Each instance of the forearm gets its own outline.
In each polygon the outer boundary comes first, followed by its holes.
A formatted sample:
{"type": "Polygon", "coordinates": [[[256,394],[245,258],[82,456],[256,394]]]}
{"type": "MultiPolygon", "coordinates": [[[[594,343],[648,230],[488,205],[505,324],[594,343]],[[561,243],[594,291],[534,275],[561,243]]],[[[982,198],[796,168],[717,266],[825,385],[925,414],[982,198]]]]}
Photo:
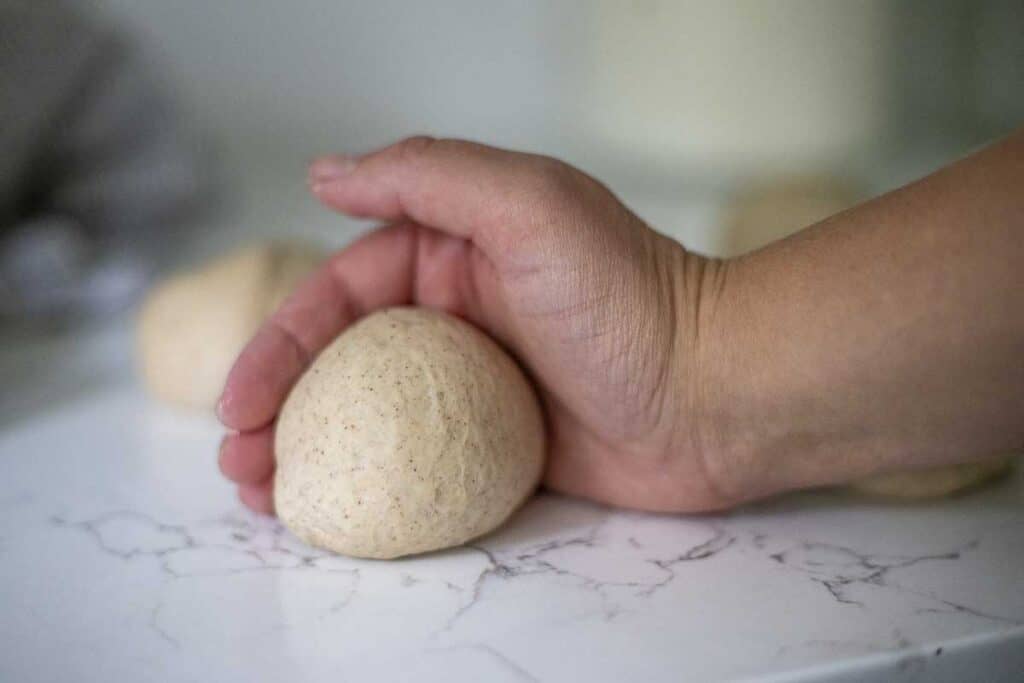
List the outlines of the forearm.
{"type": "Polygon", "coordinates": [[[712,476],[739,498],[793,488],[836,483],[881,470],[907,466],[950,463],[999,454],[1024,447],[1024,131],[919,182],[834,217],[752,255],[710,266],[701,295],[703,402],[711,428],[703,445],[712,476]]]}

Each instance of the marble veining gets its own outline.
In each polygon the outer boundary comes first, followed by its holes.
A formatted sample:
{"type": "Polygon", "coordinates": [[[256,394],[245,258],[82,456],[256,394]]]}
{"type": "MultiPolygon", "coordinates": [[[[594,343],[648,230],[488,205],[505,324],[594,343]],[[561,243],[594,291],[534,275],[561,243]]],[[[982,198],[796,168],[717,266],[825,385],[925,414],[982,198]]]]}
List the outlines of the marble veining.
{"type": "MultiPolygon", "coordinates": [[[[914,608],[917,614],[933,613],[938,614],[960,613],[995,622],[1017,625],[1024,623],[1022,619],[989,613],[930,594],[917,591],[894,580],[889,576],[896,570],[927,562],[950,562],[960,559],[965,553],[975,550],[981,543],[981,539],[974,539],[946,552],[914,556],[882,555],[861,552],[847,547],[822,542],[802,543],[768,555],[771,559],[783,565],[807,574],[811,580],[822,585],[838,603],[864,608],[864,602],[851,596],[850,586],[862,584],[914,595],[935,602],[933,606],[914,608]]],[[[755,546],[763,549],[771,542],[764,535],[756,535],[753,539],[755,546]]]]}
{"type": "Polygon", "coordinates": [[[671,516],[618,511],[547,494],[538,496],[504,528],[463,548],[389,562],[344,558],[304,545],[273,519],[250,514],[238,505],[212,463],[218,430],[210,420],[166,413],[127,388],[67,409],[44,421],[0,434],[0,458],[9,476],[0,504],[0,598],[5,617],[0,628],[0,680],[187,680],[623,680],[704,680],[830,676],[864,666],[863,680],[893,680],[934,670],[945,659],[994,650],[988,661],[1016,667],[1024,641],[1024,556],[1022,484],[1019,474],[986,492],[932,505],[889,506],[828,492],[803,494],[720,516],[671,516]]]}
{"type": "MultiPolygon", "coordinates": [[[[852,597],[851,587],[859,584],[915,596],[926,601],[914,609],[916,614],[962,614],[1002,624],[1023,625],[1024,618],[992,614],[902,585],[891,576],[900,569],[927,562],[952,562],[980,546],[977,538],[948,551],[914,556],[872,554],[829,543],[788,541],[757,533],[747,536],[731,533],[720,523],[704,522],[706,539],[682,549],[668,548],[662,553],[651,553],[634,536],[625,537],[625,546],[633,556],[619,555],[621,579],[597,578],[579,566],[587,564],[590,554],[600,556],[623,545],[622,539],[601,533],[611,514],[580,535],[509,548],[482,541],[465,546],[486,558],[486,563],[467,588],[442,580],[444,587],[464,597],[439,632],[452,631],[461,617],[481,603],[487,583],[507,583],[524,576],[543,575],[569,578],[579,590],[591,591],[600,596],[609,620],[634,607],[632,599],[649,599],[676,579],[678,565],[710,559],[739,542],[747,543],[781,566],[806,575],[810,581],[823,587],[837,603],[863,608],[866,601],[852,597]],[[576,559],[559,561],[569,553],[576,559]],[[657,572],[644,571],[649,566],[657,572]]],[[[316,549],[299,542],[277,521],[240,510],[188,526],[165,523],[138,512],[119,509],[89,520],[71,521],[57,515],[49,519],[53,526],[87,534],[94,541],[97,551],[127,562],[150,557],[170,579],[210,576],[224,576],[257,571],[310,570],[351,576],[351,587],[342,599],[332,600],[327,613],[336,613],[346,607],[358,592],[361,562],[316,549]]],[[[400,574],[399,586],[405,589],[430,580],[406,571],[400,574]]],[[[151,624],[167,642],[176,643],[176,639],[156,624],[159,605],[151,612],[151,624]]],[[[911,644],[896,631],[897,645],[911,644]]]]}

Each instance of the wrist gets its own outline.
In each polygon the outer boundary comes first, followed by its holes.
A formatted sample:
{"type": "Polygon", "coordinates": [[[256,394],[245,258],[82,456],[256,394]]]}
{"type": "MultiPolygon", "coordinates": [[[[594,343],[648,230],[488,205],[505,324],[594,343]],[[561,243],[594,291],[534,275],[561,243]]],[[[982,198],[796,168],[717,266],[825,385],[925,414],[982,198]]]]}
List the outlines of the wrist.
{"type": "Polygon", "coordinates": [[[799,377],[788,379],[776,360],[775,348],[784,341],[770,318],[770,295],[750,276],[746,259],[714,259],[684,252],[677,288],[678,325],[676,357],[683,359],[674,378],[685,407],[678,427],[678,450],[698,462],[710,490],[723,507],[818,483],[811,468],[821,447],[818,429],[814,429],[800,405],[801,397],[813,396],[814,390],[802,385],[799,377]]]}
{"type": "Polygon", "coordinates": [[[660,508],[682,511],[721,509],[784,491],[835,482],[834,476],[851,477],[866,461],[849,453],[862,450],[863,443],[835,437],[827,408],[823,413],[821,374],[798,358],[807,340],[793,340],[799,326],[793,322],[791,305],[766,287],[764,274],[744,258],[721,260],[690,253],[675,242],[659,246],[659,271],[670,274],[664,279],[672,313],[665,317],[673,327],[670,359],[665,374],[663,412],[666,438],[659,487],[668,485],[676,494],[660,508]],[[838,467],[834,455],[845,448],[847,454],[838,467]]]}
{"type": "MultiPolygon", "coordinates": [[[[788,295],[772,286],[779,281],[777,269],[765,268],[757,256],[706,262],[694,289],[695,372],[690,382],[694,420],[699,441],[695,443],[709,478],[724,497],[736,503],[797,489],[835,484],[876,471],[886,443],[853,426],[843,413],[859,402],[837,396],[835,386],[851,382],[831,356],[828,337],[835,329],[817,324],[815,312],[804,304],[815,299],[788,295]]],[[[813,286],[805,281],[799,291],[813,291],[813,286]]],[[[781,266],[792,272],[799,270],[786,261],[781,266]]]]}
{"type": "Polygon", "coordinates": [[[741,336],[729,331],[734,324],[728,315],[737,285],[734,261],[716,259],[689,252],[673,242],[673,248],[665,250],[670,256],[674,335],[671,370],[666,374],[672,397],[672,433],[666,457],[674,466],[676,485],[682,491],[693,492],[692,480],[699,480],[704,493],[697,504],[692,504],[692,493],[683,496],[686,510],[704,510],[728,508],[759,495],[750,472],[753,463],[746,438],[741,438],[735,430],[737,416],[731,408],[729,401],[737,380],[728,369],[733,355],[741,336]]]}
{"type": "Polygon", "coordinates": [[[677,330],[675,355],[680,361],[673,379],[684,406],[679,418],[675,451],[685,459],[691,459],[697,464],[711,494],[720,503],[715,507],[730,507],[750,498],[745,462],[730,427],[733,416],[727,408],[727,387],[734,380],[728,376],[728,355],[724,345],[736,337],[726,333],[726,311],[735,286],[734,262],[706,257],[684,251],[677,268],[677,330]]]}

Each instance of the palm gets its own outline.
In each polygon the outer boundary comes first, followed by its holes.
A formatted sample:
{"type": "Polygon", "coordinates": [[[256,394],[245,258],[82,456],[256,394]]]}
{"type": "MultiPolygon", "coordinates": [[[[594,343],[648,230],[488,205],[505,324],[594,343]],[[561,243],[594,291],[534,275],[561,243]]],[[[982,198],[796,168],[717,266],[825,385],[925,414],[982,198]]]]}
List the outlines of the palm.
{"type": "Polygon", "coordinates": [[[672,341],[675,317],[668,294],[650,274],[658,270],[647,258],[672,258],[674,249],[641,225],[622,227],[623,243],[602,255],[582,253],[589,245],[559,240],[559,227],[552,229],[554,245],[546,253],[558,254],[547,267],[532,268],[529,275],[504,277],[478,290],[503,301],[501,306],[482,302],[482,309],[506,310],[512,332],[511,345],[535,379],[548,418],[550,445],[546,483],[555,489],[632,507],[667,507],[661,493],[644,489],[666,452],[674,446],[672,428],[681,407],[666,380],[672,369],[672,341]],[[664,249],[646,249],[640,242],[647,240],[664,249]]]}

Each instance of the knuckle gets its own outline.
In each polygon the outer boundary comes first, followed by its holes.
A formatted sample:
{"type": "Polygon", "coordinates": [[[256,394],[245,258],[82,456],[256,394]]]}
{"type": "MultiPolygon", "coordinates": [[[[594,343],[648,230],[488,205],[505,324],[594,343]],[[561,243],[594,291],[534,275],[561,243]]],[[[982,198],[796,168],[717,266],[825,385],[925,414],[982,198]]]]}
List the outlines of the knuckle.
{"type": "Polygon", "coordinates": [[[582,173],[570,165],[555,159],[541,157],[532,162],[528,177],[528,192],[529,214],[534,217],[530,222],[529,236],[535,238],[546,236],[552,240],[559,234],[564,238],[576,232],[576,228],[585,223],[589,199],[586,178],[582,173]]]}
{"type": "Polygon", "coordinates": [[[581,223],[580,216],[586,202],[583,175],[570,165],[552,158],[539,156],[528,159],[520,171],[518,180],[514,184],[517,193],[516,200],[509,204],[511,213],[503,229],[493,238],[500,253],[521,253],[545,245],[549,248],[554,248],[575,231],[574,227],[581,223]]]}
{"type": "Polygon", "coordinates": [[[404,138],[393,146],[394,153],[398,160],[404,162],[414,161],[420,158],[432,147],[437,143],[437,139],[429,136],[421,135],[404,138]]]}
{"type": "Polygon", "coordinates": [[[531,176],[531,195],[535,210],[551,218],[560,218],[564,222],[576,223],[581,222],[590,215],[595,206],[601,206],[606,203],[602,193],[595,191],[601,187],[585,174],[569,164],[555,159],[541,157],[536,161],[531,176]]]}
{"type": "Polygon", "coordinates": [[[542,157],[535,162],[536,166],[534,172],[540,193],[547,198],[564,201],[578,201],[581,197],[584,184],[582,173],[568,164],[553,158],[542,157]]]}

